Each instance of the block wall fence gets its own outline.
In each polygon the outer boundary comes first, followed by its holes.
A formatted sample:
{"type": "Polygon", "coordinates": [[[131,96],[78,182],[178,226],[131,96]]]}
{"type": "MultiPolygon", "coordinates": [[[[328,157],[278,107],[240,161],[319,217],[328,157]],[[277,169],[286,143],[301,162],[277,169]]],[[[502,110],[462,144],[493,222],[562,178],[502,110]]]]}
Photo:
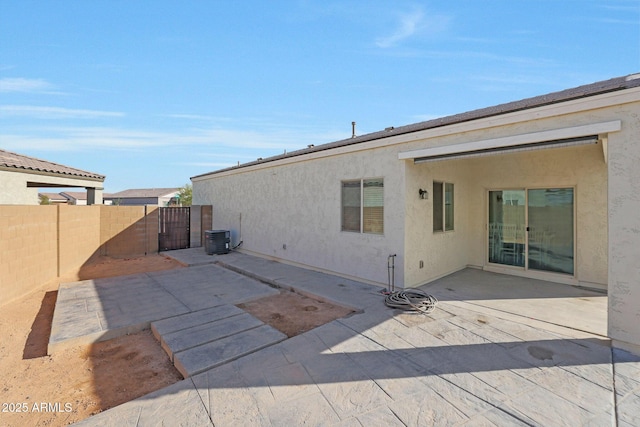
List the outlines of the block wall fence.
{"type": "MultiPolygon", "coordinates": [[[[42,206],[0,205],[0,306],[29,293],[62,276],[77,273],[92,257],[99,256],[121,257],[138,256],[158,253],[158,206],[107,206],[103,205],[81,206],[64,205],[42,206]]],[[[200,241],[194,241],[192,246],[201,246],[200,241]]]]}

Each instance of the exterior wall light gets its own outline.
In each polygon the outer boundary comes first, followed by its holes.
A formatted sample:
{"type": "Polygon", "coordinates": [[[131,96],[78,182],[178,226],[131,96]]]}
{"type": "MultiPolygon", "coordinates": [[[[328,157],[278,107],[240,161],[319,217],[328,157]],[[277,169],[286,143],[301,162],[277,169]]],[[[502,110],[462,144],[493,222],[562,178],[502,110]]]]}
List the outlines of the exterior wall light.
{"type": "Polygon", "coordinates": [[[423,200],[427,200],[428,198],[428,192],[427,190],[419,189],[419,198],[423,200]]]}

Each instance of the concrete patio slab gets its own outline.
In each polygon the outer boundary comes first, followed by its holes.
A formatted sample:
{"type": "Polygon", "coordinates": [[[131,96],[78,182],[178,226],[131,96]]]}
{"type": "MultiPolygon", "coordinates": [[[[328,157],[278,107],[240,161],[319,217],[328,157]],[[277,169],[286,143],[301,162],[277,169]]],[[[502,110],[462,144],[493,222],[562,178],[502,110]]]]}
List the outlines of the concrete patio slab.
{"type": "Polygon", "coordinates": [[[196,311],[157,321],[151,323],[151,329],[157,339],[160,340],[161,336],[165,335],[209,322],[235,316],[244,313],[244,311],[232,305],[224,304],[207,309],[196,311]]]}
{"type": "MultiPolygon", "coordinates": [[[[249,271],[252,276],[279,286],[290,286],[310,293],[360,309],[361,313],[335,321],[194,375],[173,386],[104,412],[84,421],[83,425],[142,425],[163,423],[198,425],[297,425],[302,424],[348,426],[355,425],[403,425],[574,426],[625,426],[640,425],[640,357],[611,347],[608,338],[572,327],[555,323],[555,319],[535,319],[519,314],[519,306],[533,298],[515,298],[514,307],[490,306],[476,299],[450,298],[445,291],[463,295],[465,285],[453,286],[463,277],[474,281],[475,274],[464,274],[453,282],[432,284],[431,292],[442,300],[429,316],[386,308],[375,287],[316,272],[304,277],[305,270],[237,253],[217,257],[238,271],[249,271]],[[128,417],[136,413],[135,423],[128,417]],[[185,406],[193,413],[184,414],[185,406]]],[[[549,298],[544,310],[553,311],[555,298],[549,298]]],[[[482,277],[484,272],[471,270],[482,277]]],[[[569,303],[562,308],[572,310],[569,303]]]]}
{"type": "Polygon", "coordinates": [[[158,272],[148,273],[148,276],[161,286],[164,290],[172,295],[191,310],[195,311],[221,304],[237,304],[267,296],[277,294],[278,291],[246,276],[234,272],[216,265],[203,265],[189,268],[158,272]]]}
{"type": "Polygon", "coordinates": [[[606,292],[587,289],[539,280],[469,269],[464,269],[420,288],[436,295],[442,301],[462,301],[468,305],[473,305],[524,317],[603,336],[607,336],[607,296],[606,292]]]}
{"type": "Polygon", "coordinates": [[[181,352],[196,347],[242,332],[264,325],[263,322],[247,313],[243,313],[236,316],[216,320],[193,326],[183,330],[161,336],[161,344],[173,362],[175,353],[181,352]]]}
{"type": "Polygon", "coordinates": [[[173,354],[174,364],[184,378],[192,376],[259,350],[263,348],[277,343],[286,339],[286,335],[267,325],[262,324],[254,329],[235,331],[232,335],[177,352],[173,354]]]}
{"type": "Polygon", "coordinates": [[[161,252],[162,255],[168,256],[176,260],[186,266],[190,267],[215,263],[217,255],[208,255],[205,251],[205,247],[197,247],[195,248],[191,248],[180,250],[176,250],[161,252]]]}
{"type": "Polygon", "coordinates": [[[184,380],[138,399],[121,405],[113,410],[105,412],[109,416],[94,416],[75,424],[77,426],[91,426],[110,427],[114,426],[129,427],[134,427],[146,425],[189,426],[206,426],[211,425],[209,415],[202,404],[197,389],[190,380],[184,380]],[[167,406],[167,399],[170,399],[171,404],[167,406]]]}
{"type": "Polygon", "coordinates": [[[99,279],[63,284],[59,287],[48,350],[49,354],[59,350],[62,346],[85,344],[109,339],[129,333],[137,332],[150,327],[151,322],[226,304],[236,304],[276,294],[278,291],[255,280],[215,265],[204,265],[190,268],[99,279]]]}
{"type": "Polygon", "coordinates": [[[90,280],[60,285],[53,318],[48,350],[49,355],[65,346],[85,344],[108,339],[149,328],[150,321],[189,312],[189,308],[183,304],[145,274],[138,274],[122,277],[118,280],[113,278],[90,280]]]}

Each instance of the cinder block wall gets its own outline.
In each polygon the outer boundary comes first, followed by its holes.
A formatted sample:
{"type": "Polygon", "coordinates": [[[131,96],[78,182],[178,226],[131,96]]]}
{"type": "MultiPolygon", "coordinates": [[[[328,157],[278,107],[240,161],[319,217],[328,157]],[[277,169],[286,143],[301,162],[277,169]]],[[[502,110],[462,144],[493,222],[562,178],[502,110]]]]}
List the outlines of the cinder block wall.
{"type": "Polygon", "coordinates": [[[0,205],[0,306],[12,300],[27,294],[63,275],[77,271],[95,254],[116,257],[137,256],[158,253],[158,208],[154,206],[70,206],[66,205],[44,206],[0,205]]]}
{"type": "Polygon", "coordinates": [[[156,206],[101,206],[100,245],[100,254],[110,256],[117,257],[158,253],[158,212],[156,206]]]}
{"type": "Polygon", "coordinates": [[[99,205],[85,206],[60,205],[58,218],[59,224],[59,276],[78,269],[94,255],[100,245],[100,224],[101,220],[100,209],[99,205]]]}
{"type": "Polygon", "coordinates": [[[146,228],[147,230],[145,238],[146,242],[146,250],[145,254],[151,254],[159,252],[159,241],[158,237],[159,225],[159,217],[158,206],[152,206],[148,205],[146,212],[146,228]]]}
{"type": "Polygon", "coordinates": [[[58,210],[56,206],[19,206],[0,206],[0,305],[25,294],[39,287],[58,276],[58,210]]]}
{"type": "Polygon", "coordinates": [[[213,220],[213,216],[212,205],[203,205],[200,207],[201,212],[201,216],[200,239],[201,245],[203,245],[205,241],[205,232],[212,229],[213,220]]]}

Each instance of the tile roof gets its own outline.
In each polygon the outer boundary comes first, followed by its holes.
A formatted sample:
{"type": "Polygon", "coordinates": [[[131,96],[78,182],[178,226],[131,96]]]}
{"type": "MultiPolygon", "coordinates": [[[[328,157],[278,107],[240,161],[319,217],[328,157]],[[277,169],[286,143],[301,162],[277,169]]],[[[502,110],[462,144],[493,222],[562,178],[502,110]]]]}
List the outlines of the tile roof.
{"type": "Polygon", "coordinates": [[[59,193],[63,196],[68,199],[83,200],[87,200],[87,193],[86,191],[82,192],[82,191],[78,192],[67,191],[59,193]]]}
{"type": "Polygon", "coordinates": [[[38,195],[41,196],[45,196],[51,201],[62,201],[67,202],[65,201],[69,200],[60,193],[44,192],[39,192],[38,195]]]}
{"type": "Polygon", "coordinates": [[[145,189],[131,189],[125,190],[115,193],[111,193],[107,195],[103,195],[103,198],[111,199],[116,198],[145,198],[162,197],[179,191],[181,188],[149,188],[145,189]]]}
{"type": "Polygon", "coordinates": [[[552,93],[480,109],[445,117],[398,127],[392,127],[379,131],[338,141],[310,147],[271,157],[254,161],[192,177],[196,178],[283,159],[326,150],[367,142],[384,138],[426,130],[524,110],[550,105],[640,86],[640,74],[632,74],[627,76],[618,77],[552,93]]]}
{"type": "Polygon", "coordinates": [[[104,181],[105,176],[90,172],[31,157],[3,150],[0,149],[0,168],[24,170],[74,177],[86,178],[94,180],[104,181]]]}

